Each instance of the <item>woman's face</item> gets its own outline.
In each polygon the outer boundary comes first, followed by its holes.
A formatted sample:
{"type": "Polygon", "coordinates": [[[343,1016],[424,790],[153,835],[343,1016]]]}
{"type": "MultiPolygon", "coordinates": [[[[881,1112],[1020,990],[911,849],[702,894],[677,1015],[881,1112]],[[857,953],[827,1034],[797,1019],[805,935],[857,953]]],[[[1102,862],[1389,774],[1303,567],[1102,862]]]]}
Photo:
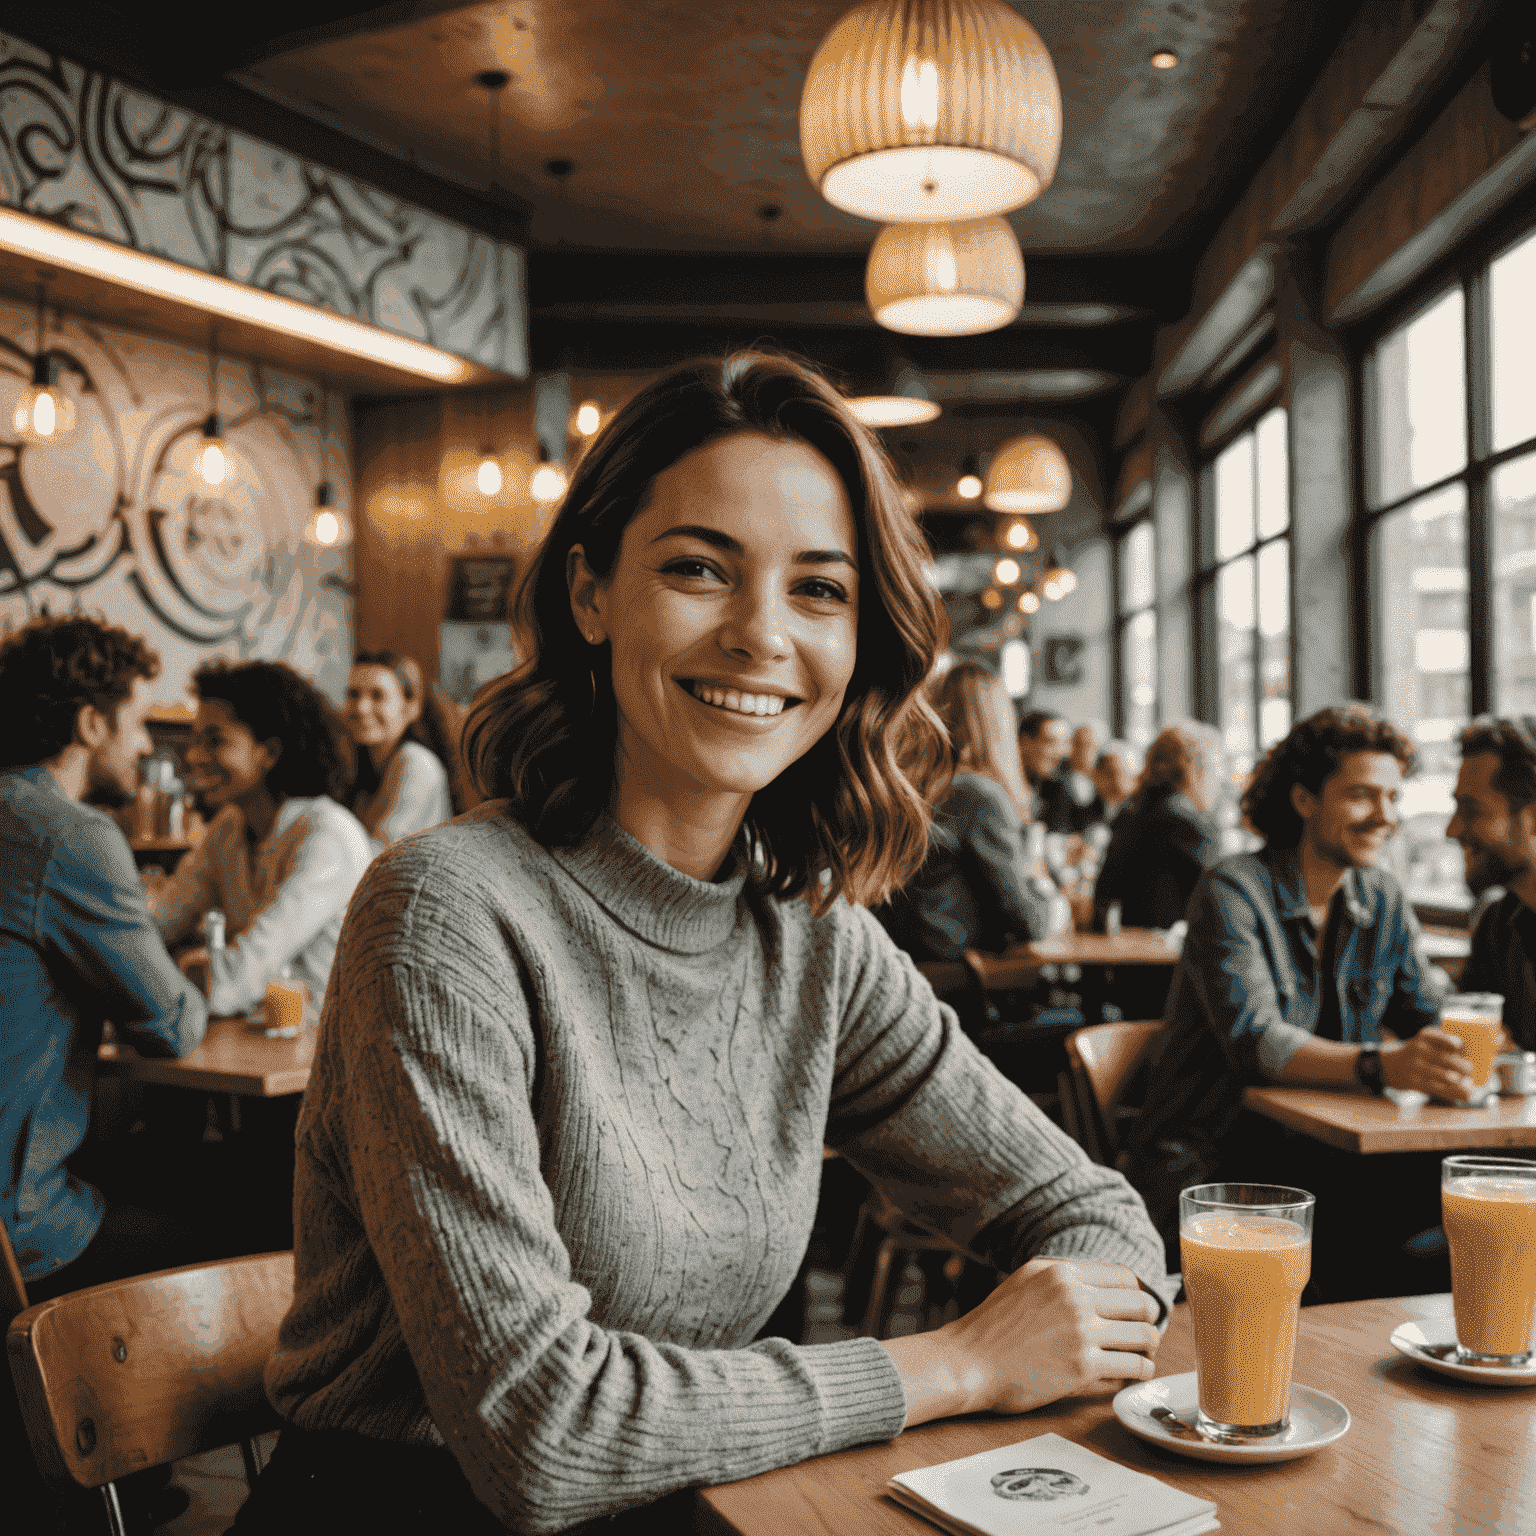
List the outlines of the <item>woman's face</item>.
{"type": "Polygon", "coordinates": [[[609,644],[618,718],[618,783],[638,783],[683,813],[710,796],[750,797],[808,751],[837,720],[855,664],[859,592],[856,529],[843,484],[826,460],[806,445],[743,432],[696,450],[656,477],[648,506],[627,525],[610,577],[601,583],[592,576],[578,545],[568,569],[575,620],[582,633],[609,644]]]}
{"type": "Polygon", "coordinates": [[[279,754],[272,746],[259,742],[224,700],[206,699],[199,701],[192,738],[184,756],[191,775],[191,787],[199,802],[212,813],[260,788],[279,754]]]}
{"type": "Polygon", "coordinates": [[[362,747],[392,749],[408,727],[421,714],[419,701],[407,700],[400,682],[394,671],[387,666],[369,663],[355,666],[351,670],[342,715],[343,721],[353,741],[362,747]]]}

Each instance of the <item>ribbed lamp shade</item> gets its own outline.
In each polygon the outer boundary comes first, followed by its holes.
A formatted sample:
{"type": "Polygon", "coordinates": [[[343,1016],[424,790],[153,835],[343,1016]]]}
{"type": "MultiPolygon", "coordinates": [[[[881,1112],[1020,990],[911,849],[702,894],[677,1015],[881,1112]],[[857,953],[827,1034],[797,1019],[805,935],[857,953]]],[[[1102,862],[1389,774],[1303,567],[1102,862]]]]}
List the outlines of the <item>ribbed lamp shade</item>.
{"type": "Polygon", "coordinates": [[[984,494],[984,504],[992,511],[1043,514],[1061,510],[1070,502],[1072,485],[1070,470],[1066,458],[1055,442],[1041,435],[1026,435],[1009,440],[997,451],[989,467],[984,494]]]}
{"type": "Polygon", "coordinates": [[[812,60],[800,104],[801,149],[808,175],[828,202],[848,212],[883,223],[952,221],[1000,214],[1039,197],[1055,175],[1063,122],[1060,89],[1049,54],[1035,29],[1001,0],[863,0],[833,25],[812,60]]]}
{"type": "Polygon", "coordinates": [[[1021,311],[1025,282],[1024,266],[1017,240],[1006,221],[996,217],[949,224],[898,224],[885,226],[875,240],[866,267],[866,300],[878,324],[900,333],[928,336],[955,336],[981,333],[1009,324],[1021,311]]]}

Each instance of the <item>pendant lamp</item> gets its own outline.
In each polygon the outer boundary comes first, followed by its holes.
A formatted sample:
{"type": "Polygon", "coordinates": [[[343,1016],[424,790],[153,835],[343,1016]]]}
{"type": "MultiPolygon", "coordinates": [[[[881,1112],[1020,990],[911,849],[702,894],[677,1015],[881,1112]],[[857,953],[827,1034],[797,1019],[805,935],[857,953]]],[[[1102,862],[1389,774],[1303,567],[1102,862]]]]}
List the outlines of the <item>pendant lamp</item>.
{"type": "Polygon", "coordinates": [[[863,0],[834,24],[812,59],[800,104],[800,148],[809,178],[833,207],[883,223],[951,221],[1000,214],[1033,201],[1050,183],[1056,170],[1062,131],[1061,95],[1054,67],[1039,33],[1002,0],[863,0]]]}
{"type": "Polygon", "coordinates": [[[340,548],[352,543],[353,532],[349,519],[335,504],[334,487],[328,475],[328,393],[321,387],[321,416],[319,426],[323,478],[317,488],[314,509],[302,535],[305,542],[318,548],[340,548]]]}
{"type": "Polygon", "coordinates": [[[1000,217],[953,223],[887,225],[875,239],[866,268],[866,300],[877,323],[893,331],[921,336],[952,336],[978,334],[1009,324],[1020,312],[1025,286],[1024,263],[1012,228],[1000,217]]]}
{"type": "Polygon", "coordinates": [[[60,442],[75,430],[76,412],[73,398],[60,387],[60,359],[48,353],[45,341],[45,284],[39,283],[36,310],[36,347],[31,384],[18,399],[12,414],[12,430],[19,441],[37,446],[45,446],[60,442]]]}
{"type": "Polygon", "coordinates": [[[1008,440],[994,456],[987,475],[984,503],[990,511],[1043,514],[1063,510],[1071,500],[1072,480],[1067,460],[1058,445],[1047,437],[1031,434],[1008,440]]]}
{"type": "Polygon", "coordinates": [[[1059,601],[1072,593],[1077,587],[1077,577],[1066,564],[1061,549],[1058,545],[1053,547],[1045,562],[1038,583],[1039,591],[1048,601],[1059,601]]]}

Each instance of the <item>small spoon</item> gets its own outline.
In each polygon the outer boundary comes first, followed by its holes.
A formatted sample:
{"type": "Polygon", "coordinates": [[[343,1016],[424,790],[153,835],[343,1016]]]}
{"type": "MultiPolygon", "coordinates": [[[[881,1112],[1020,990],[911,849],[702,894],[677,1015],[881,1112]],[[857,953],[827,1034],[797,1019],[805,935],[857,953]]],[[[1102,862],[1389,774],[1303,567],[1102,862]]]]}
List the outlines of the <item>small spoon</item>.
{"type": "Polygon", "coordinates": [[[1160,1405],[1151,1409],[1151,1416],[1172,1433],[1185,1438],[1205,1442],[1240,1445],[1248,1443],[1244,1437],[1205,1430],[1180,1418],[1165,1406],[1160,1405]]]}

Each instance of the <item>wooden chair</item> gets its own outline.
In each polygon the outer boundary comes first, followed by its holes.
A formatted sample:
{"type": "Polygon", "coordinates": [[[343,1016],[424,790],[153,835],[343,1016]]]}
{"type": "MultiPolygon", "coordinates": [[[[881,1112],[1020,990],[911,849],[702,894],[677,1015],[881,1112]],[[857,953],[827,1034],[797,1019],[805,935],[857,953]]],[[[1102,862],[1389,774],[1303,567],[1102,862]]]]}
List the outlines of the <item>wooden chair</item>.
{"type": "Polygon", "coordinates": [[[1068,1036],[1065,1043],[1069,1064],[1068,1080],[1063,1087],[1064,1098],[1071,1093],[1077,1126],[1075,1135],[1095,1162],[1113,1167],[1120,1150],[1119,1113],[1121,1100],[1139,1066],[1154,1059],[1164,1040],[1161,1020],[1108,1023],[1081,1028],[1068,1036]]]}
{"type": "Polygon", "coordinates": [[[0,1326],[7,1326],[13,1317],[27,1308],[28,1302],[24,1281],[4,1224],[0,1222],[0,1326]]]}
{"type": "Polygon", "coordinates": [[[256,1437],[281,1423],[265,1398],[262,1376],[293,1293],[293,1254],[279,1252],[165,1271],[88,1288],[39,1303],[12,1319],[6,1336],[9,1360],[34,1457],[46,1481],[101,1489],[112,1536],[127,1536],[115,1479],[239,1440],[249,1483],[261,1469],[256,1437]]]}
{"type": "MultiPolygon", "coordinates": [[[[845,1282],[860,1268],[859,1258],[874,1235],[879,1234],[868,1295],[863,1305],[861,1334],[878,1339],[886,1337],[907,1255],[923,1252],[944,1253],[943,1275],[952,1287],[958,1284],[967,1259],[952,1242],[911,1222],[877,1189],[872,1188],[860,1211],[845,1282]]],[[[852,1296],[845,1300],[845,1315],[849,1303],[860,1299],[852,1296]]]]}

